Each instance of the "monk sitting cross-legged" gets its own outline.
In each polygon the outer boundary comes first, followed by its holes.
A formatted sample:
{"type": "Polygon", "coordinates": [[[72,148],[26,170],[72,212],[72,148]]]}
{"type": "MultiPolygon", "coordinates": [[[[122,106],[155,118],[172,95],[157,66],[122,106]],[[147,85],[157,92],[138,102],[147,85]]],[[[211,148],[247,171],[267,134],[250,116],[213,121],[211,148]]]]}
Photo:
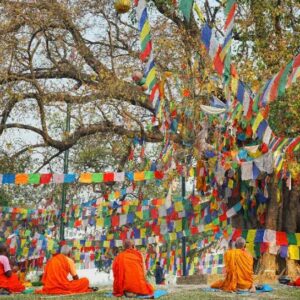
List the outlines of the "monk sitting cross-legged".
{"type": "Polygon", "coordinates": [[[16,273],[12,272],[12,271],[7,254],[7,248],[4,244],[0,244],[0,290],[3,290],[9,293],[19,293],[25,290],[25,289],[24,285],[20,282],[16,273]]]}
{"type": "Polygon", "coordinates": [[[228,249],[224,255],[224,259],[226,272],[226,277],[224,280],[220,280],[216,282],[211,285],[212,288],[217,288],[221,289],[225,291],[232,292],[238,290],[248,290],[251,292],[255,292],[255,287],[253,283],[253,258],[245,249],[246,241],[242,238],[237,238],[235,245],[236,249],[228,249]]]}
{"type": "Polygon", "coordinates": [[[132,297],[140,295],[145,295],[151,296],[154,294],[154,290],[152,286],[146,280],[146,274],[144,260],[142,255],[139,251],[135,249],[131,241],[129,240],[125,240],[124,245],[124,251],[118,254],[113,263],[113,274],[114,278],[113,287],[113,295],[119,297],[124,295],[128,297],[132,297]]]}
{"type": "Polygon", "coordinates": [[[36,291],[36,293],[41,294],[68,294],[83,293],[90,292],[89,285],[89,281],[87,278],[83,278],[79,279],[76,271],[74,261],[69,257],[71,252],[71,248],[65,245],[61,249],[60,254],[55,255],[47,262],[43,276],[42,281],[44,287],[40,290],[36,291]],[[67,278],[70,273],[74,279],[71,281],[67,278]]]}

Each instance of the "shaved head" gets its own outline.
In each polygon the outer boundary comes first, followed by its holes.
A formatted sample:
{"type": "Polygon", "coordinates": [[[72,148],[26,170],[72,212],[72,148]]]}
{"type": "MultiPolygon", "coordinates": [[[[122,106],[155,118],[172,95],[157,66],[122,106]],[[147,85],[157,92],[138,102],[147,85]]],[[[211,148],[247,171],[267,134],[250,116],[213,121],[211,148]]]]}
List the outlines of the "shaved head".
{"type": "Polygon", "coordinates": [[[64,244],[61,248],[60,253],[68,256],[71,252],[71,248],[69,246],[65,245],[64,244]]]}
{"type": "Polygon", "coordinates": [[[242,249],[245,248],[246,244],[246,242],[244,238],[241,237],[237,238],[237,239],[235,243],[235,247],[238,249],[242,249]]]}
{"type": "Polygon", "coordinates": [[[129,249],[133,248],[133,244],[134,245],[132,241],[128,239],[126,239],[123,244],[123,246],[125,250],[128,249],[129,249]]]}

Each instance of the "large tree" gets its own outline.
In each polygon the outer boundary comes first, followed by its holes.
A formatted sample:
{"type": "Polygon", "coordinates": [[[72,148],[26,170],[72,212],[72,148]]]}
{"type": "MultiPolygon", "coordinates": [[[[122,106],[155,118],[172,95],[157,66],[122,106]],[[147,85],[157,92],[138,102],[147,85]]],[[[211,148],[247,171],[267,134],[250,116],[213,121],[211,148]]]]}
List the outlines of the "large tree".
{"type": "MultiPolygon", "coordinates": [[[[139,37],[134,10],[125,15],[117,15],[112,0],[41,1],[1,1],[0,50],[0,76],[1,106],[0,134],[3,147],[3,158],[8,156],[11,161],[26,157],[27,161],[26,171],[36,171],[47,165],[59,169],[63,152],[71,148],[72,170],[102,171],[111,166],[120,170],[126,167],[141,169],[149,166],[145,160],[127,161],[133,150],[133,141],[139,139],[143,143],[149,158],[154,151],[159,152],[166,143],[164,131],[159,130],[168,120],[156,114],[148,96],[130,78],[135,70],[143,71],[144,67],[139,58],[139,37]],[[71,115],[71,132],[65,132],[65,119],[69,108],[71,115]]],[[[200,43],[201,27],[198,18],[192,12],[190,21],[185,20],[179,9],[179,1],[169,0],[149,0],[151,30],[158,76],[164,89],[165,96],[161,104],[165,112],[173,113],[178,121],[178,128],[168,136],[174,144],[177,155],[173,158],[180,162],[192,162],[202,157],[201,151],[212,141],[217,131],[213,125],[209,130],[208,139],[204,142],[198,134],[206,120],[201,117],[199,104],[207,104],[213,94],[224,101],[224,93],[221,87],[222,78],[216,79],[212,64],[200,43]]],[[[300,6],[297,0],[274,0],[264,1],[240,0],[236,17],[236,26],[233,33],[232,60],[242,80],[255,91],[294,56],[299,53],[300,6]]],[[[293,137],[299,135],[299,84],[294,86],[285,96],[271,104],[270,123],[275,133],[293,137]]],[[[206,1],[197,1],[207,23],[216,29],[221,40],[224,35],[223,1],[206,1]]],[[[272,205],[277,203],[273,191],[271,197],[268,224],[273,229],[296,231],[297,215],[293,214],[293,222],[285,225],[272,222],[271,216],[280,214],[280,209],[272,205]]],[[[294,189],[291,196],[293,200],[287,206],[290,212],[299,204],[299,190],[294,189]]],[[[8,166],[5,171],[15,171],[8,166]]],[[[280,205],[287,205],[285,200],[280,205]]]]}

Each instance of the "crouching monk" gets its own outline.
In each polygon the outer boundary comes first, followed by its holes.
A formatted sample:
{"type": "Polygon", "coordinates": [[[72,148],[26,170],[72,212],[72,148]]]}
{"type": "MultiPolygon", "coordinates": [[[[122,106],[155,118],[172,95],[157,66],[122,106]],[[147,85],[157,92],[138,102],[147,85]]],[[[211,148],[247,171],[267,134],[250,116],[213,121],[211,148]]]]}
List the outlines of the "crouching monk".
{"type": "Polygon", "coordinates": [[[124,251],[117,255],[113,263],[113,274],[114,278],[113,287],[113,295],[119,297],[124,295],[128,297],[133,297],[139,295],[147,295],[152,296],[154,292],[153,287],[146,280],[146,275],[144,261],[142,255],[139,251],[135,249],[131,241],[129,240],[125,240],[124,245],[124,251]]]}
{"type": "Polygon", "coordinates": [[[211,285],[212,288],[218,288],[230,292],[238,290],[248,290],[251,292],[255,292],[255,287],[253,283],[253,259],[251,255],[245,250],[246,243],[243,238],[238,238],[235,245],[236,249],[231,249],[226,251],[224,255],[224,259],[226,272],[226,276],[224,280],[220,280],[216,282],[211,285]]]}
{"type": "Polygon", "coordinates": [[[44,273],[42,278],[43,288],[40,290],[36,291],[36,293],[41,294],[70,294],[90,292],[89,285],[89,281],[87,278],[83,278],[79,279],[76,271],[74,261],[69,257],[71,252],[71,248],[65,245],[61,249],[60,254],[56,254],[46,264],[44,273]],[[73,280],[68,280],[68,275],[71,274],[73,280]]]}
{"type": "Polygon", "coordinates": [[[7,248],[4,244],[0,244],[0,289],[4,289],[10,293],[19,293],[23,291],[24,291],[25,287],[19,280],[17,274],[12,272],[12,271],[7,254],[7,248]]]}

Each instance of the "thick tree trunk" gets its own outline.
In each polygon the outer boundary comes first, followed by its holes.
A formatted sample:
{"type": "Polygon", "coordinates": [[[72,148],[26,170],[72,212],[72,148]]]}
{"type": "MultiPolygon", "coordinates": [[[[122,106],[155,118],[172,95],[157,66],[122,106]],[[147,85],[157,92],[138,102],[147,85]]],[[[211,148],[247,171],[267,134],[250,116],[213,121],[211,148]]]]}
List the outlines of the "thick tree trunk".
{"type": "MultiPolygon", "coordinates": [[[[286,202],[286,206],[285,215],[286,213],[285,221],[283,225],[283,230],[287,232],[296,232],[297,230],[297,217],[298,209],[300,194],[300,186],[298,182],[293,182],[292,186],[292,190],[291,190],[289,199],[284,199],[286,202]]],[[[294,279],[299,275],[297,271],[297,265],[295,260],[292,260],[288,258],[286,259],[287,275],[294,279]]]]}
{"type": "MultiPolygon", "coordinates": [[[[277,180],[274,174],[271,178],[269,185],[269,197],[270,199],[266,219],[266,228],[268,229],[277,230],[277,219],[279,208],[277,197],[277,189],[278,191],[277,180]]],[[[262,279],[273,280],[276,278],[276,255],[271,254],[267,252],[262,255],[260,264],[259,273],[262,277],[262,279]]]]}

